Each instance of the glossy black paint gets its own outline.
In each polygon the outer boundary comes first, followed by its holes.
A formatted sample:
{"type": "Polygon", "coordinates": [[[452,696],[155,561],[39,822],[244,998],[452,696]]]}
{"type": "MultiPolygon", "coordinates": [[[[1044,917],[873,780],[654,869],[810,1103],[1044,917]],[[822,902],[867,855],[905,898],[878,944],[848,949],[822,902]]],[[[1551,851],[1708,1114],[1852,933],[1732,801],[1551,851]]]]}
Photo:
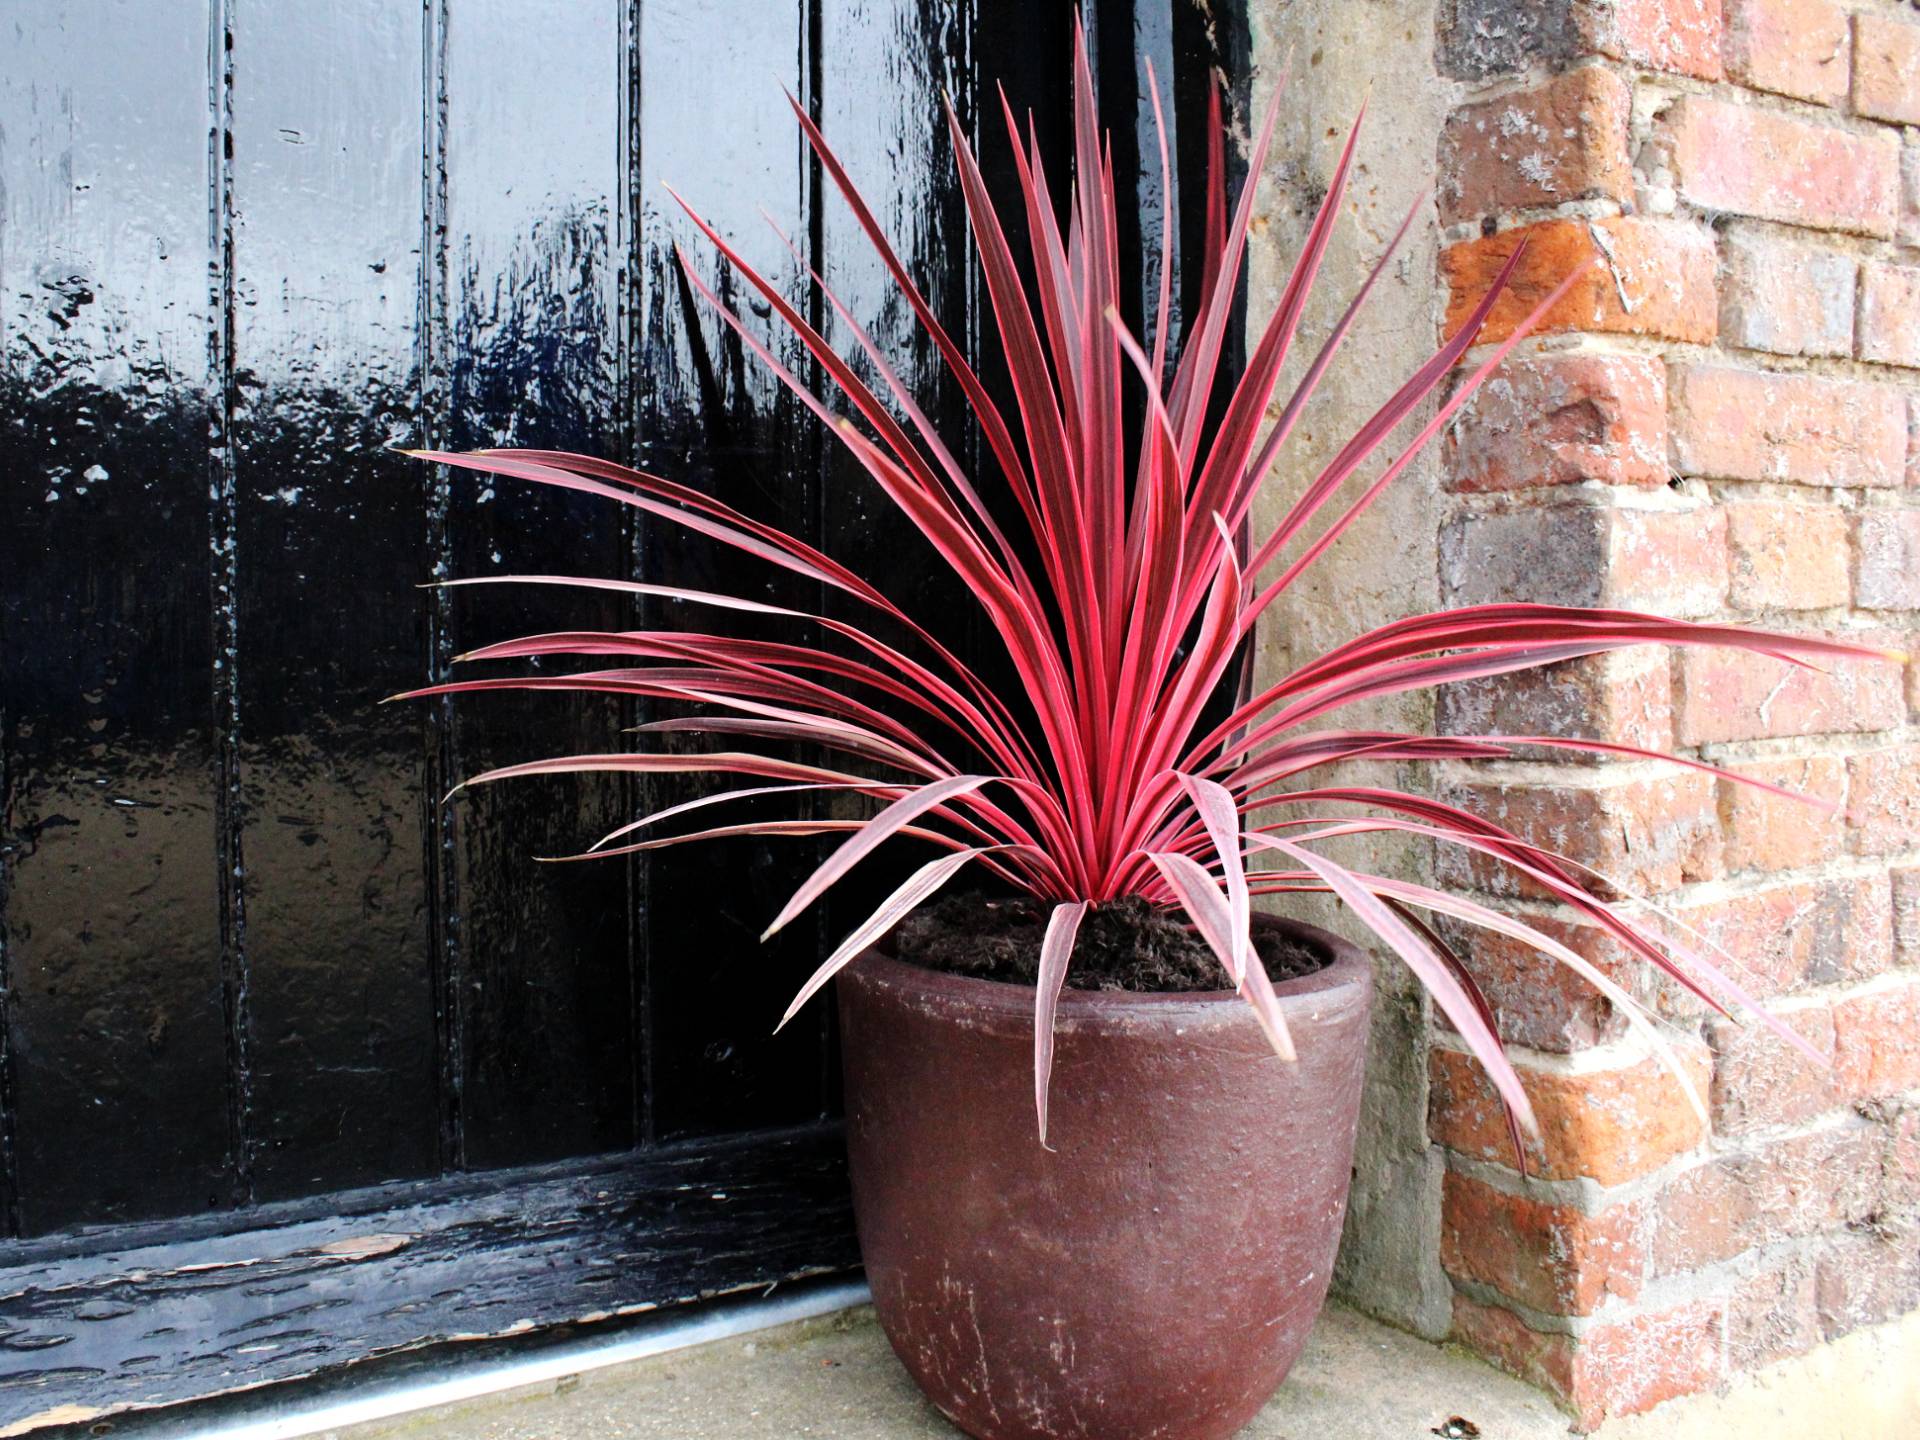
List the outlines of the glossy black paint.
{"type": "MultiPolygon", "coordinates": [[[[938,100],[948,91],[1002,186],[1010,169],[993,85],[1003,82],[1053,145],[1063,136],[1073,3],[958,0],[38,0],[0,17],[0,1223],[15,1238],[212,1212],[211,1230],[244,1230],[255,1207],[344,1190],[819,1122],[837,1108],[827,1006],[772,1036],[784,1000],[861,897],[761,947],[756,933],[818,852],[786,842],[668,851],[648,865],[536,866],[692,786],[555,779],[440,799],[459,775],[532,755],[627,746],[635,706],[555,695],[382,708],[382,695],[450,673],[456,652],[531,629],[648,624],[648,610],[586,595],[419,589],[429,579],[511,570],[629,574],[818,603],[799,587],[586,499],[440,473],[389,453],[391,443],[553,445],[633,458],[814,538],[971,639],[963,605],[850,466],[688,292],[671,250],[694,233],[659,183],[670,179],[832,332],[839,328],[758,212],[763,205],[894,353],[959,448],[971,446],[962,406],[796,132],[782,85],[822,120],[955,332],[979,348],[985,327],[938,100]]],[[[1138,125],[1130,46],[1151,41],[1189,106],[1218,36],[1190,0],[1088,3],[1118,127],[1138,125]]],[[[703,276],[732,295],[738,282],[694,244],[703,276]]]]}
{"type": "MultiPolygon", "coordinates": [[[[820,534],[819,436],[775,378],[735,344],[684,282],[672,249],[684,244],[706,281],[750,313],[743,296],[664,187],[670,184],[794,298],[803,297],[806,279],[760,210],[805,248],[810,231],[808,173],[784,90],[809,95],[808,10],[796,0],[713,0],[698,10],[642,4],[638,40],[640,84],[636,172],[637,450],[642,467],[687,478],[735,506],[817,540],[820,534]],[[695,33],[711,23],[737,41],[702,67],[658,59],[689,53],[695,33]]],[[[646,1118],[654,1138],[750,1125],[760,1115],[792,1123],[823,1112],[822,1031],[818,1011],[769,1040],[782,1008],[779,990],[798,985],[819,955],[817,930],[807,922],[762,947],[756,937],[779,907],[779,891],[800,883],[809,851],[790,842],[749,840],[663,852],[648,867],[650,1085],[646,1118]]],[[[642,533],[638,568],[646,575],[808,606],[814,595],[790,578],[656,524],[642,533]]],[[[664,778],[646,788],[646,801],[667,804],[727,786],[712,780],[664,778]]],[[[703,617],[649,607],[650,622],[699,625],[703,617]]],[[[715,748],[701,737],[675,737],[678,748],[715,748]]],[[[784,343],[780,353],[795,364],[797,345],[784,343]]]]}
{"type": "Polygon", "coordinates": [[[420,1101],[434,1089],[428,890],[421,853],[420,716],[378,703],[397,675],[419,668],[424,634],[413,587],[431,567],[423,515],[428,476],[384,447],[412,430],[419,401],[422,15],[380,0],[349,0],[285,13],[243,3],[232,8],[231,191],[233,438],[238,826],[252,1074],[246,1156],[253,1197],[266,1201],[436,1169],[435,1114],[420,1101]]]}
{"type": "Polygon", "coordinates": [[[848,1199],[844,1143],[837,1127],[809,1127],[618,1156],[432,1181],[408,1182],[256,1207],[243,1228],[216,1229],[204,1220],[117,1228],[84,1237],[16,1244],[0,1265],[0,1427],[15,1435],[39,1418],[88,1419],[49,1432],[55,1436],[145,1433],[134,1416],[99,1422],[98,1411],[167,1406],[250,1385],[289,1380],[458,1339],[464,1354],[489,1341],[583,1320],[606,1327],[643,1310],[854,1268],[859,1260],[848,1199]]]}
{"type": "MultiPolygon", "coordinates": [[[[444,363],[448,374],[444,440],[456,449],[518,444],[617,454],[621,434],[614,236],[621,189],[620,4],[609,0],[462,0],[439,12],[446,109],[434,163],[444,173],[444,363]]],[[[460,1029],[458,1164],[485,1167],[623,1147],[633,1143],[633,1030],[625,870],[616,866],[537,866],[529,857],[570,853],[628,817],[626,789],[609,777],[477,789],[455,804],[456,998],[460,1029]]],[[[505,572],[626,574],[630,542],[623,515],[586,497],[467,475],[450,478],[447,569],[456,577],[505,572]]],[[[453,768],[461,775],[539,754],[625,749],[623,710],[602,697],[495,696],[451,707],[453,768]]],[[[561,628],[620,628],[631,623],[619,602],[505,587],[463,592],[452,603],[450,637],[456,652],[509,636],[561,628]]]]}
{"type": "Polygon", "coordinates": [[[219,393],[209,196],[209,18],[203,5],[104,7],[76,2],[9,12],[0,107],[0,186],[6,193],[0,301],[6,355],[0,416],[0,654],[4,654],[5,910],[9,1217],[20,1231],[222,1206],[234,1201],[222,980],[223,897],[219,877],[224,731],[211,703],[217,680],[210,427],[219,393]]]}

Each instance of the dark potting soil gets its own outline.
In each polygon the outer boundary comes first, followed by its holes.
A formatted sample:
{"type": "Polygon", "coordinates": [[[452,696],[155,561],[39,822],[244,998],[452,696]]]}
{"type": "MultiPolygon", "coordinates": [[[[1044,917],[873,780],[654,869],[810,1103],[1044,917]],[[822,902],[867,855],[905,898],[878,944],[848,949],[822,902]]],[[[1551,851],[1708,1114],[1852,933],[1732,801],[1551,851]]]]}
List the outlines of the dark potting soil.
{"type": "MultiPolygon", "coordinates": [[[[1164,993],[1228,990],[1232,985],[1208,944],[1174,915],[1155,908],[1137,896],[1094,905],[1081,923],[1065,979],[1069,988],[1164,993]]],[[[892,932],[892,950],[897,958],[935,970],[992,980],[1029,985],[1036,983],[1041,945],[1052,905],[1028,898],[989,898],[965,895],[944,897],[909,916],[892,932]]],[[[1331,956],[1293,938],[1255,930],[1254,945],[1272,981],[1278,982],[1315,973],[1329,965],[1331,956]]]]}

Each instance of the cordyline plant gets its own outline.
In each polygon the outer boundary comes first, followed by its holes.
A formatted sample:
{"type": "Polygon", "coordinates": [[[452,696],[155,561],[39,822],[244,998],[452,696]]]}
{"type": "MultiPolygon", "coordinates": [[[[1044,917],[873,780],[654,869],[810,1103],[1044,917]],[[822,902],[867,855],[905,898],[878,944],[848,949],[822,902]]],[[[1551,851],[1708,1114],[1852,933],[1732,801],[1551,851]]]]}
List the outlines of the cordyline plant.
{"type": "Polygon", "coordinates": [[[1056,1005],[1087,908],[1131,896],[1185,913],[1283,1057],[1293,1055],[1286,1022],[1249,935],[1253,896],[1328,891],[1419,977],[1494,1081],[1515,1130],[1534,1127],[1528,1100],[1471,974],[1422,916],[1438,915],[1522,940],[1570,968],[1609,998],[1671,1064],[1672,1052],[1634,1001],[1586,959],[1525,922],[1440,890],[1339,864],[1316,847],[1335,837],[1392,830],[1487,856],[1524,875],[1717,1010],[1751,1009],[1817,1058],[1677,931],[1603,902],[1591,871],[1452,804],[1378,784],[1315,782],[1314,773],[1339,762],[1496,759],[1523,745],[1648,757],[1631,745],[1538,736],[1453,737],[1338,728],[1336,715],[1352,703],[1649,644],[1738,646],[1803,666],[1815,657],[1876,654],[1837,642],[1621,611],[1532,604],[1483,605],[1410,617],[1357,636],[1252,695],[1209,729],[1202,717],[1258,621],[1444,427],[1476,387],[1567,287],[1551,292],[1362,485],[1354,479],[1468,354],[1520,258],[1518,249],[1466,321],[1306,483],[1270,532],[1249,536],[1254,502],[1357,314],[1419,210],[1416,204],[1271,421],[1269,409],[1347,190],[1358,122],[1274,311],[1211,424],[1252,207],[1279,107],[1270,104],[1249,152],[1249,180],[1227,222],[1216,96],[1202,298],[1175,362],[1168,360],[1169,266],[1161,266],[1150,352],[1121,323],[1114,177],[1082,49],[1075,70],[1075,179],[1061,216],[1034,136],[1004,104],[1036,280],[1025,282],[968,140],[948,107],[959,176],[1018,411],[1010,421],[932,310],[812,118],[793,105],[809,144],[962,389],[1021,524],[1011,536],[883,354],[817,274],[812,277],[879,379],[869,386],[780,290],[682,200],[693,222],[831,377],[850,416],[816,396],[679,255],[688,279],[727,327],[823,421],[977,601],[1019,679],[1012,704],[869,579],[806,543],[687,486],[588,456],[546,451],[419,452],[426,460],[602,496],[840,593],[902,633],[902,649],[854,622],[670,584],[529,574],[450,582],[578,585],[792,622],[797,638],[779,643],[697,629],[539,635],[486,647],[465,658],[617,656],[617,669],[436,684],[415,696],[510,688],[593,691],[690,704],[699,712],[640,728],[808,745],[859,762],[858,771],[751,751],[571,755],[494,769],[465,784],[568,772],[718,772],[766,782],[685,801],[621,826],[587,854],[610,857],[716,837],[847,835],[767,927],[778,932],[884,842],[902,837],[938,850],[842,941],[801,989],[785,1016],[971,863],[1050,905],[1035,996],[1035,1095],[1044,1144],[1056,1005]],[[869,818],[750,821],[634,839],[665,821],[758,796],[853,791],[877,804],[869,818]],[[1123,419],[1128,394],[1145,396],[1138,434],[1123,419]]]}

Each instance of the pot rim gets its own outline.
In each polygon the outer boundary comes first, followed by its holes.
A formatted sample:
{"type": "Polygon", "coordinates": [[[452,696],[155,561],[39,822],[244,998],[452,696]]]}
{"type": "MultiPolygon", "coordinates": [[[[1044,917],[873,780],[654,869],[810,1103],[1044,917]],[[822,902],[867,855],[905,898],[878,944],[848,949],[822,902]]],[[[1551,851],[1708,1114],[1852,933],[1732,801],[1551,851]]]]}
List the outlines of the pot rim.
{"type": "MultiPolygon", "coordinates": [[[[923,1001],[953,1005],[978,1013],[1017,1016],[1030,1023],[1034,1012],[1035,986],[939,971],[897,959],[880,948],[884,940],[851,962],[843,976],[913,991],[923,1001]]],[[[1345,938],[1291,917],[1256,911],[1251,920],[1257,929],[1282,932],[1332,953],[1330,963],[1312,974],[1273,984],[1283,1012],[1291,1018],[1319,1008],[1335,992],[1364,989],[1372,980],[1372,966],[1365,951],[1345,938]]],[[[1246,1015],[1246,1001],[1233,989],[1163,993],[1063,988],[1058,1002],[1056,1022],[1133,1014],[1158,1019],[1237,1021],[1246,1015]]]]}

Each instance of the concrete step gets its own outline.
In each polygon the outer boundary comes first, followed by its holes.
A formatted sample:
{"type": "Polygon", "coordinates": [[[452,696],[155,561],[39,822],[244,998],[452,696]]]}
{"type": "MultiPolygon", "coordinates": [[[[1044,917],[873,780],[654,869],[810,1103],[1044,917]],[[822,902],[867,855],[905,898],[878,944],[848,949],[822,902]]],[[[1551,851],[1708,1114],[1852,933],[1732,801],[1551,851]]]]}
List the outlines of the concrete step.
{"type": "MultiPolygon", "coordinates": [[[[960,1434],[923,1400],[893,1356],[869,1306],[860,1307],[383,1420],[324,1432],[332,1440],[745,1440],[953,1440],[960,1434]]],[[[1428,1344],[1334,1304],[1322,1316],[1299,1365],[1242,1440],[1427,1440],[1431,1436],[1515,1440],[1564,1440],[1570,1421],[1543,1394],[1454,1347],[1428,1344]]],[[[1590,1440],[1714,1440],[1763,1435],[1832,1436],[1844,1440],[1910,1440],[1920,1433],[1920,1313],[1846,1338],[1735,1381],[1716,1393],[1686,1397],[1603,1427],[1590,1440]]]]}
{"type": "MultiPolygon", "coordinates": [[[[557,1382],[328,1433],[342,1440],[748,1440],[824,1437],[843,1440],[953,1440],[960,1434],[923,1400],[892,1354],[868,1306],[567,1378],[557,1382]]],[[[1543,1394],[1460,1352],[1427,1344],[1336,1306],[1325,1312],[1300,1363],[1271,1404],[1245,1433],[1246,1440],[1386,1440],[1426,1440],[1458,1416],[1490,1440],[1561,1440],[1569,1423],[1543,1394]]]]}

